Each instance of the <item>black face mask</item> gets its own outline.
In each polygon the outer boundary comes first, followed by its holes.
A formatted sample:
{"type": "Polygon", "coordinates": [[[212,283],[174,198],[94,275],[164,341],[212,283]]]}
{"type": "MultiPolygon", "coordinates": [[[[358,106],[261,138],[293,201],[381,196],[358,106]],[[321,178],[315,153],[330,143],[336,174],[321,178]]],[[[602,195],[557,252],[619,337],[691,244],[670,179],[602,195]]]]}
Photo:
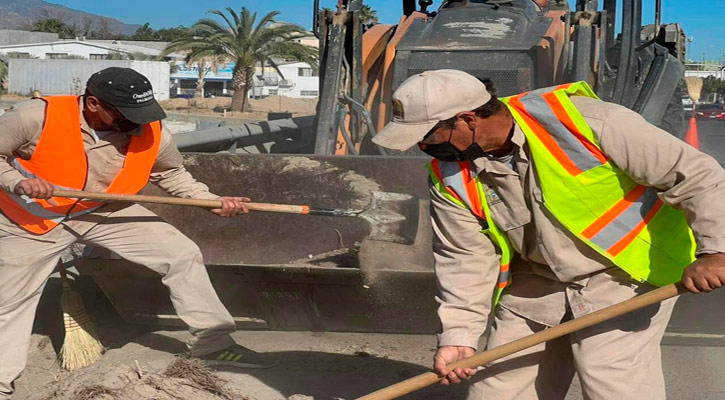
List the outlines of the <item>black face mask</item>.
{"type": "MultiPolygon", "coordinates": [[[[475,140],[475,132],[474,130],[473,142],[469,147],[462,151],[448,141],[441,143],[430,145],[426,145],[426,150],[420,149],[425,153],[441,161],[447,162],[462,161],[470,161],[482,157],[486,154],[480,146],[475,140]]],[[[452,130],[451,132],[451,138],[452,136],[452,130]]]]}
{"type": "Polygon", "coordinates": [[[110,126],[110,130],[121,132],[131,132],[139,129],[140,125],[132,122],[126,119],[118,120],[114,119],[110,126]]]}

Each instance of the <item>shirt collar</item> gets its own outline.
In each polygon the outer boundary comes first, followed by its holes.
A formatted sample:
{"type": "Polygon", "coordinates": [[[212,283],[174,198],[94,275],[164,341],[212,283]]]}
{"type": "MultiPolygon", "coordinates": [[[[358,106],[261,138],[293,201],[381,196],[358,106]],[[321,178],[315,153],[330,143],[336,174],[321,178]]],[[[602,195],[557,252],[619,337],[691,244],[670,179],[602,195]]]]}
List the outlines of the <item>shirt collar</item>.
{"type": "Polygon", "coordinates": [[[78,100],[79,102],[80,124],[80,128],[85,132],[91,134],[93,131],[90,127],[85,118],[83,113],[85,106],[83,98],[83,96],[79,96],[78,100]]]}
{"type": "MultiPolygon", "coordinates": [[[[510,174],[514,172],[509,169],[498,163],[488,157],[484,156],[474,160],[471,164],[473,172],[477,175],[484,171],[501,174],[510,174]]],[[[514,130],[511,139],[515,146],[513,151],[521,157],[526,158],[526,157],[522,149],[526,141],[526,137],[518,124],[514,121],[514,130]]]]}

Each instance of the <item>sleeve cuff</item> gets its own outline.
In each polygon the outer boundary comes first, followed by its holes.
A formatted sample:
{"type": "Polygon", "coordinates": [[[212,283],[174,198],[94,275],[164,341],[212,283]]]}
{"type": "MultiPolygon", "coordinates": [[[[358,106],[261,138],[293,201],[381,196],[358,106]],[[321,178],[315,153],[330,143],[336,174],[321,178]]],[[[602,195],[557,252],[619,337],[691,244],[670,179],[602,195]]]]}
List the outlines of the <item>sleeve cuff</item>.
{"type": "Polygon", "coordinates": [[[708,254],[725,253],[725,238],[717,237],[700,237],[697,241],[698,245],[697,246],[696,256],[706,255],[708,254]]]}
{"type": "Polygon", "coordinates": [[[473,335],[469,333],[466,333],[454,331],[448,331],[437,335],[438,347],[445,346],[461,346],[470,347],[477,351],[478,348],[478,344],[480,337],[479,335],[473,335]]]}
{"type": "Polygon", "coordinates": [[[217,195],[210,192],[204,192],[200,193],[197,193],[193,195],[194,200],[195,199],[202,200],[214,200],[218,199],[223,196],[221,196],[217,195]]]}
{"type": "Polygon", "coordinates": [[[11,172],[9,171],[2,175],[2,179],[0,179],[0,188],[10,193],[14,193],[17,186],[20,182],[27,178],[17,171],[13,171],[11,172]]]}

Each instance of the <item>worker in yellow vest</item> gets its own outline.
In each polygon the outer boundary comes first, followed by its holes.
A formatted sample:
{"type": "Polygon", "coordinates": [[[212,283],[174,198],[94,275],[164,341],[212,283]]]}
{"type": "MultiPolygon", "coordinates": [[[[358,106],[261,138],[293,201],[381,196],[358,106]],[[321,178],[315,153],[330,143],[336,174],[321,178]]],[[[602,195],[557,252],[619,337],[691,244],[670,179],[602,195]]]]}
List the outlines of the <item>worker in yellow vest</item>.
{"type": "MultiPolygon", "coordinates": [[[[402,151],[415,145],[435,159],[429,164],[432,226],[441,327],[433,367],[444,376],[443,384],[457,383],[476,374],[476,369],[447,369],[448,363],[473,355],[493,309],[494,316],[487,346],[495,347],[623,301],[654,288],[681,280],[690,291],[697,293],[721,287],[725,281],[725,206],[725,172],[716,161],[645,121],[640,115],[619,105],[600,101],[585,82],[556,86],[498,99],[490,81],[483,82],[462,71],[440,70],[421,73],[406,80],[393,95],[393,120],[372,140],[380,146],[402,151]]],[[[586,399],[665,399],[665,393],[659,346],[676,299],[670,300],[506,357],[479,372],[469,390],[468,399],[564,399],[576,371],[586,399]]]]}
{"type": "Polygon", "coordinates": [[[114,67],[93,74],[88,81],[85,95],[48,97],[18,103],[0,118],[0,399],[8,399],[14,391],[13,382],[25,368],[35,311],[45,284],[54,270],[62,252],[77,242],[105,248],[128,260],[148,267],[161,274],[163,283],[170,289],[172,302],[181,319],[189,325],[191,334],[187,344],[191,355],[198,356],[210,364],[260,368],[273,366],[275,361],[235,344],[230,335],[235,329],[234,320],[219,300],[209,280],[199,248],[179,231],[142,206],[128,203],[101,204],[52,196],[55,188],[61,188],[134,195],[150,181],[174,196],[202,199],[220,199],[223,207],[212,211],[221,216],[228,217],[246,213],[248,197],[221,197],[210,192],[207,186],[197,181],[184,169],[182,156],[174,145],[170,132],[160,121],[167,116],[154,98],[153,89],[148,79],[134,70],[114,67]]]}

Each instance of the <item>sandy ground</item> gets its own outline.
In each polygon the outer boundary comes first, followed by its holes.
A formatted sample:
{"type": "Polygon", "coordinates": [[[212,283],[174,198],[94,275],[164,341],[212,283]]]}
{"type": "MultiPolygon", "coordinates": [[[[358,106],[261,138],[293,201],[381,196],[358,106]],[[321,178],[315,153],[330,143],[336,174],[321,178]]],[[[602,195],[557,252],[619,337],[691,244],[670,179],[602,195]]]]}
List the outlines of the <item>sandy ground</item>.
{"type": "MultiPolygon", "coordinates": [[[[129,400],[136,399],[217,399],[221,397],[198,391],[191,382],[163,376],[163,372],[175,359],[175,355],[185,351],[186,330],[153,330],[149,327],[127,324],[120,319],[103,295],[90,280],[81,277],[77,285],[107,351],[99,362],[82,370],[71,372],[60,370],[55,363],[55,354],[62,345],[63,333],[61,314],[57,300],[61,292],[58,278],[51,278],[42,298],[33,332],[27,369],[16,383],[17,389],[15,400],[76,400],[84,390],[101,387],[115,392],[115,397],[99,396],[88,398],[129,400]],[[176,397],[157,388],[167,389],[172,388],[176,397]]],[[[402,335],[350,333],[239,331],[232,335],[237,342],[258,351],[272,353],[281,364],[269,370],[246,370],[221,368],[215,372],[237,396],[232,398],[264,400],[287,399],[295,395],[304,395],[319,400],[350,399],[426,371],[434,353],[435,339],[429,335],[402,335]]],[[[412,399],[461,398],[464,388],[434,387],[406,397],[412,399]]]]}
{"type": "MultiPolygon", "coordinates": [[[[267,112],[287,112],[292,113],[293,117],[312,115],[316,113],[317,98],[307,98],[303,99],[272,95],[261,99],[248,99],[249,110],[243,113],[230,111],[231,105],[231,97],[226,97],[195,99],[172,99],[159,102],[167,112],[197,115],[223,117],[223,108],[228,110],[226,116],[254,120],[267,120],[267,112]]],[[[19,102],[28,100],[28,97],[6,94],[2,94],[0,100],[6,102],[19,102]]]]}
{"type": "Polygon", "coordinates": [[[214,115],[223,116],[223,109],[227,109],[227,116],[251,119],[267,120],[267,112],[290,112],[295,117],[315,114],[317,102],[317,98],[309,99],[300,99],[274,95],[259,99],[248,99],[249,110],[243,113],[230,111],[231,105],[231,97],[226,97],[195,99],[173,99],[159,102],[166,111],[181,113],[186,113],[202,115],[214,115]]]}
{"type": "MultiPolygon", "coordinates": [[[[45,290],[36,321],[26,371],[17,382],[16,400],[87,400],[188,399],[211,400],[228,398],[235,399],[276,400],[280,399],[309,400],[351,399],[427,371],[434,353],[435,339],[430,335],[411,335],[323,332],[238,331],[233,336],[237,342],[258,351],[270,353],[279,360],[280,366],[266,370],[219,369],[213,372],[231,396],[223,397],[202,390],[191,380],[165,376],[164,371],[185,349],[184,341],[187,334],[184,330],[155,330],[151,327],[128,324],[122,321],[100,291],[88,280],[81,278],[77,285],[107,351],[100,361],[85,369],[73,372],[62,371],[55,364],[55,355],[63,340],[61,316],[57,300],[61,294],[58,279],[52,278],[45,290]]],[[[719,378],[725,374],[725,347],[662,346],[668,398],[680,400],[716,400],[725,398],[725,383],[719,378]]],[[[463,399],[466,388],[463,384],[448,389],[437,385],[402,398],[410,400],[463,399]]],[[[582,400],[576,378],[565,400],[582,400]]]]}

